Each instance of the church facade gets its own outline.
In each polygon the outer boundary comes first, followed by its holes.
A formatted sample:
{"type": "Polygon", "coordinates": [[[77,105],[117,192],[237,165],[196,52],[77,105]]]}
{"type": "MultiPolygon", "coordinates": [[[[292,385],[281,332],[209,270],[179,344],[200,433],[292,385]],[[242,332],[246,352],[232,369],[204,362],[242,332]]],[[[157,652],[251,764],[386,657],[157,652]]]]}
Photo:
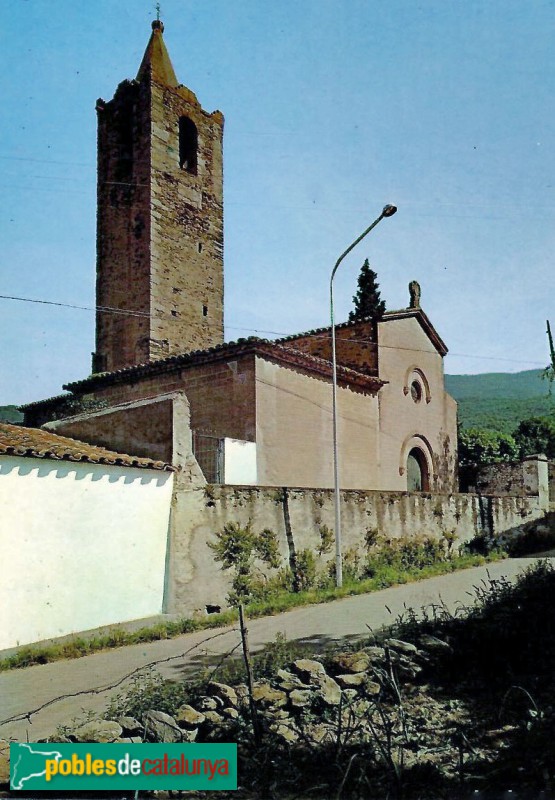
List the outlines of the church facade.
{"type": "MultiPolygon", "coordinates": [[[[332,486],[331,337],[329,327],[272,341],[254,338],[224,343],[224,318],[222,113],[204,111],[192,91],[179,84],[164,43],[162,22],[156,21],[136,79],[121,83],[111,101],[98,100],[97,317],[92,375],[64,387],[69,394],[25,406],[25,423],[94,444],[177,465],[192,482],[327,488],[332,486]]],[[[408,308],[387,312],[379,322],[369,319],[337,325],[338,428],[340,483],[344,489],[451,492],[456,490],[456,403],[444,390],[443,359],[448,350],[420,305],[419,292],[412,287],[408,308]]]]}

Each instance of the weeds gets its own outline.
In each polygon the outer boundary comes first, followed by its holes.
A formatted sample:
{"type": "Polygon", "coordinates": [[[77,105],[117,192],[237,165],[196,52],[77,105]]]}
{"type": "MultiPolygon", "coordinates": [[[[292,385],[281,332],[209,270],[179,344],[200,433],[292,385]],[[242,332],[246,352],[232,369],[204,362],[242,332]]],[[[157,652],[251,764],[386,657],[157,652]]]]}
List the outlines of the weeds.
{"type": "MultiPolygon", "coordinates": [[[[545,560],[524,572],[514,585],[503,579],[487,578],[475,587],[474,603],[452,614],[441,602],[420,612],[407,608],[391,629],[379,633],[385,654],[372,665],[372,680],[380,684],[378,693],[353,695],[344,692],[338,707],[311,707],[297,717],[298,744],[285,743],[272,733],[273,710],[266,719],[261,742],[254,741],[244,704],[239,704],[238,717],[224,735],[238,744],[239,770],[247,797],[306,797],[423,799],[480,796],[495,798],[505,796],[531,797],[548,796],[554,777],[555,714],[552,703],[555,667],[555,569],[545,560]],[[403,677],[403,658],[388,647],[387,638],[391,635],[419,643],[419,649],[409,661],[422,668],[407,679],[403,677]],[[438,650],[426,650],[423,634],[440,637],[444,645],[438,650]],[[312,734],[319,728],[319,739],[312,734]]],[[[214,678],[232,685],[245,679],[241,662],[228,660],[212,672],[190,683],[165,681],[154,675],[137,679],[128,693],[113,700],[107,715],[113,719],[125,713],[143,721],[147,711],[153,708],[174,715],[184,702],[194,705],[207,690],[206,681],[214,678]]],[[[255,677],[269,680],[299,654],[297,649],[280,636],[252,659],[255,677]]],[[[446,566],[447,561],[427,567],[446,566]]]]}
{"type": "Polygon", "coordinates": [[[232,606],[253,595],[264,594],[264,582],[256,579],[253,574],[255,557],[257,557],[268,566],[277,569],[281,564],[277,538],[274,532],[267,528],[257,535],[253,530],[250,523],[242,528],[238,523],[230,522],[224,526],[223,530],[217,533],[215,542],[208,542],[208,546],[214,551],[216,561],[221,562],[223,570],[233,570],[232,589],[227,600],[232,606]]]}
{"type": "Polygon", "coordinates": [[[395,571],[403,573],[413,569],[419,570],[449,561],[450,557],[443,541],[430,537],[406,537],[395,539],[376,539],[369,550],[368,556],[363,566],[363,577],[374,577],[386,568],[391,568],[395,571]]]}
{"type": "Polygon", "coordinates": [[[332,548],[334,542],[335,536],[334,531],[324,524],[319,526],[320,542],[317,551],[320,556],[324,555],[330,552],[332,548]]]}
{"type": "Polygon", "coordinates": [[[142,722],[147,712],[153,709],[169,714],[175,714],[178,708],[184,704],[192,701],[200,692],[200,687],[203,682],[202,678],[193,683],[177,682],[165,680],[159,673],[152,671],[134,676],[125,692],[119,693],[112,698],[105,715],[105,719],[117,719],[122,716],[130,716],[142,722]]]}
{"type": "Polygon", "coordinates": [[[555,547],[555,524],[552,517],[548,528],[541,525],[536,525],[508,543],[507,549],[511,556],[520,556],[528,554],[547,551],[555,547]]]}
{"type": "MultiPolygon", "coordinates": [[[[355,578],[351,569],[358,573],[354,554],[350,563],[348,555],[344,584],[339,590],[335,585],[333,566],[328,575],[320,576],[314,584],[300,592],[291,592],[291,575],[289,570],[282,570],[275,578],[264,581],[252,581],[246,611],[250,618],[266,616],[290,610],[297,607],[331,601],[352,595],[364,594],[392,586],[481,565],[504,557],[504,553],[494,552],[484,556],[467,552],[427,566],[402,568],[399,564],[374,564],[374,573],[371,577],[355,578]]],[[[131,632],[118,629],[86,639],[79,637],[68,642],[44,646],[29,646],[21,648],[17,653],[0,661],[0,671],[80,657],[102,650],[174,637],[199,630],[210,629],[234,624],[238,620],[235,609],[205,617],[185,618],[175,621],[165,621],[155,626],[131,632]]]]}

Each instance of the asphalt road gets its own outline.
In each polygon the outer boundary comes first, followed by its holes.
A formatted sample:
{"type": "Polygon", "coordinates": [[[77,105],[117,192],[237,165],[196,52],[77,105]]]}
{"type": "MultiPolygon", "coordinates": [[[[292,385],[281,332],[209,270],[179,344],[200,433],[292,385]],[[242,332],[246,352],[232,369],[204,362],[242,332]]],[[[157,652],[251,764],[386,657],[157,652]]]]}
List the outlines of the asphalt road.
{"type": "MultiPolygon", "coordinates": [[[[131,673],[156,662],[156,668],[164,677],[180,680],[210,663],[215,663],[241,643],[237,627],[191,633],[172,639],[114,649],[73,660],[63,661],[0,673],[0,739],[18,741],[36,741],[53,733],[58,725],[65,724],[90,710],[101,714],[111,697],[125,686],[131,673]],[[27,718],[5,721],[29,713],[27,718]]],[[[250,646],[254,651],[275,640],[277,633],[283,633],[289,641],[313,643],[317,649],[330,643],[362,636],[391,622],[408,607],[417,609],[442,602],[452,612],[461,604],[467,605],[473,601],[474,587],[485,581],[503,576],[512,581],[522,569],[534,562],[536,557],[507,560],[368,594],[344,599],[325,604],[300,608],[283,614],[250,621],[248,625],[250,646]]]]}

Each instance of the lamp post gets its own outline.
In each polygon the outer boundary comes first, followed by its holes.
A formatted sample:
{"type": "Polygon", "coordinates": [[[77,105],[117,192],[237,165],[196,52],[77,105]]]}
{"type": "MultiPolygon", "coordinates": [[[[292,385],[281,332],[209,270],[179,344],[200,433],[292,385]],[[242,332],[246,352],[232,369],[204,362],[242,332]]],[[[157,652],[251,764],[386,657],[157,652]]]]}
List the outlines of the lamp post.
{"type": "Polygon", "coordinates": [[[332,344],[332,384],[333,388],[332,397],[333,433],[334,495],[335,520],[336,568],[336,586],[341,587],[343,582],[342,575],[341,513],[340,508],[339,470],[338,459],[337,432],[337,375],[336,344],[333,297],[333,280],[336,272],[342,261],[358,244],[383,218],[393,216],[397,210],[396,206],[387,204],[383,209],[378,218],[344,251],[335,264],[330,277],[330,313],[332,344]]]}

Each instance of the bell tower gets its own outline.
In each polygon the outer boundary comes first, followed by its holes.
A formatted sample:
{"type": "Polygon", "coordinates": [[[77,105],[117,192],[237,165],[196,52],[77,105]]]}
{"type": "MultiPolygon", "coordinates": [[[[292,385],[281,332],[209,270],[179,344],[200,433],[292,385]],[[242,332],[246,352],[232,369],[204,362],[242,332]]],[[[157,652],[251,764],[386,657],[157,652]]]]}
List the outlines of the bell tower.
{"type": "Polygon", "coordinates": [[[98,100],[97,281],[96,351],[93,355],[93,372],[110,371],[223,343],[223,174],[222,145],[224,118],[219,111],[209,113],[203,110],[194,93],[178,82],[163,39],[164,24],[156,19],[152,24],[152,33],[135,80],[121,82],[111,101],[98,100]]]}

